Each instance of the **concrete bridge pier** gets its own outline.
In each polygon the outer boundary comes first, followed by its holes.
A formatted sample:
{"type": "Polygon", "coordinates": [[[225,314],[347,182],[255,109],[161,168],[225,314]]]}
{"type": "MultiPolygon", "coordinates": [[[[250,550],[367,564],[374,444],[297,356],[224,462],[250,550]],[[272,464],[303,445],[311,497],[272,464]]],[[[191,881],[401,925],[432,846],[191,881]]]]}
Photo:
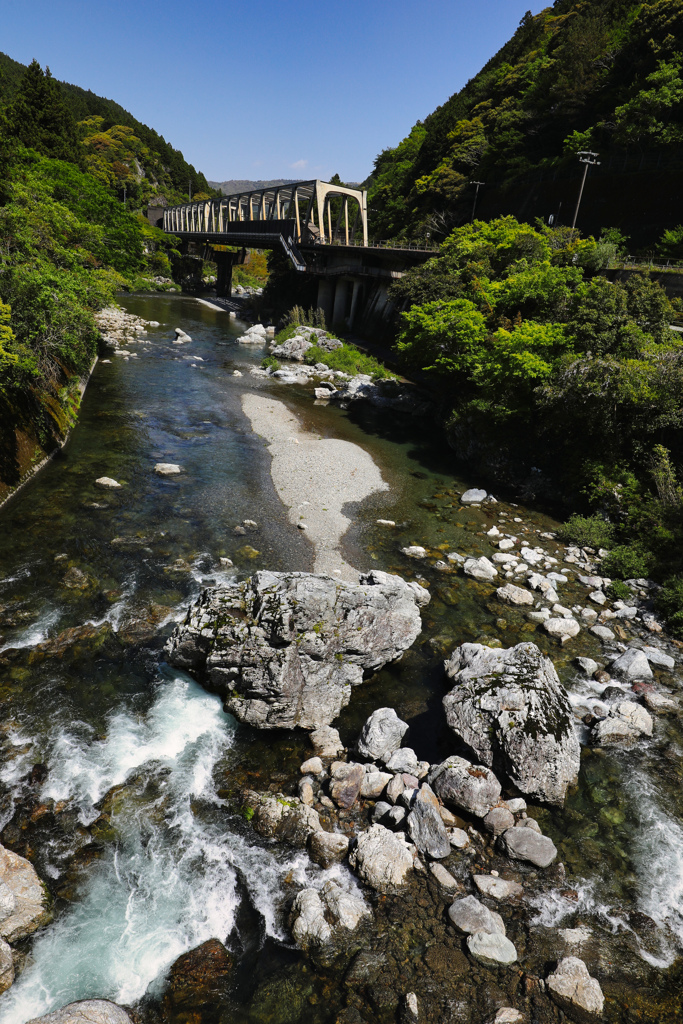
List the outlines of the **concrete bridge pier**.
{"type": "Polygon", "coordinates": [[[353,281],[353,287],[350,312],[348,319],[348,325],[349,329],[353,329],[354,324],[358,311],[358,309],[362,293],[362,282],[357,279],[353,281]]]}
{"type": "Polygon", "coordinates": [[[333,282],[327,277],[321,277],[318,283],[317,308],[324,310],[326,323],[331,326],[333,314],[334,291],[333,286],[333,282]]]}
{"type": "Polygon", "coordinates": [[[233,266],[232,253],[214,253],[214,257],[217,267],[216,293],[217,297],[229,298],[231,294],[232,278],[232,270],[233,266]]]}
{"type": "Polygon", "coordinates": [[[343,325],[345,321],[348,287],[348,279],[339,276],[336,281],[332,319],[332,326],[339,326],[343,325]]]}

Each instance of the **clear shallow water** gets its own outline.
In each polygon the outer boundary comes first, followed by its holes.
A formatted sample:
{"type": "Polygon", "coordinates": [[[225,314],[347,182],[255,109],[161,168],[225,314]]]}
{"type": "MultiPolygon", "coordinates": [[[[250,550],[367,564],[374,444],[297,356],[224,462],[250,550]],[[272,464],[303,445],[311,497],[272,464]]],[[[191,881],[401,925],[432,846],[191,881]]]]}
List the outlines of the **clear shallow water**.
{"type": "MultiPolygon", "coordinates": [[[[374,456],[392,489],[363,502],[346,542],[347,557],[360,568],[383,567],[428,582],[432,595],[420,641],[403,659],[356,692],[339,725],[348,742],[374,707],[390,702],[409,723],[418,754],[431,760],[451,752],[439,705],[444,691],[440,659],[461,641],[497,638],[506,646],[531,638],[549,654],[578,702],[591,697],[570,664],[575,651],[560,649],[515,611],[493,606],[487,589],[403,558],[399,547],[416,542],[435,549],[490,553],[484,531],[494,521],[485,510],[461,510],[451,491],[461,487],[432,437],[417,438],[376,414],[360,418],[311,403],[310,393],[230,373],[259,361],[264,353],[232,344],[240,329],[228,317],[185,298],[125,298],[126,309],[162,323],[137,350],[138,358],[98,366],[85,396],[81,419],[66,450],[0,516],[0,650],[6,651],[0,679],[3,706],[0,822],[6,843],[31,856],[55,895],[55,921],[32,944],[33,963],[0,1001],[0,1024],[16,1024],[76,998],[105,995],[126,1003],[160,991],[166,969],[179,954],[212,936],[241,944],[288,939],[282,913],[287,897],[304,883],[318,885],[331,875],[311,866],[306,857],[257,844],[250,828],[229,812],[225,796],[241,784],[290,786],[309,747],[299,735],[255,735],[222,713],[220,702],[162,663],[162,640],[202,586],[259,568],[310,569],[313,560],[306,539],[289,525],[270,481],[268,455],[242,415],[239,398],[247,387],[285,399],[314,430],[361,444],[374,456]],[[35,644],[89,623],[93,634],[58,654],[43,657],[35,644]],[[152,471],[158,461],[179,463],[185,472],[178,478],[161,478],[152,471]],[[113,493],[94,486],[98,475],[113,476],[125,485],[113,493]],[[26,782],[33,764],[46,764],[48,777],[38,786],[26,782]],[[171,344],[174,326],[181,326],[195,339],[190,347],[171,344]],[[258,521],[258,531],[236,536],[233,528],[247,518],[258,521]],[[82,590],[66,585],[73,568],[85,575],[82,590]],[[14,806],[29,806],[30,825],[18,824],[14,806]],[[395,532],[375,526],[378,516],[402,524],[395,532]],[[233,558],[235,570],[221,569],[220,556],[233,558]],[[251,910],[248,926],[241,917],[246,902],[251,910]]],[[[683,947],[683,843],[680,756],[661,761],[681,740],[676,723],[662,721],[655,742],[633,753],[586,757],[580,785],[562,811],[535,810],[566,864],[578,899],[571,904],[555,889],[538,898],[537,924],[570,927],[579,916],[611,932],[629,929],[629,909],[644,912],[661,927],[657,939],[641,949],[648,962],[664,968],[683,947]]],[[[546,530],[553,522],[524,510],[524,523],[546,530]]],[[[581,652],[596,656],[600,648],[584,641],[581,652]]],[[[350,875],[339,867],[332,873],[353,887],[350,875]]],[[[563,588],[562,603],[574,603],[563,588]]]]}

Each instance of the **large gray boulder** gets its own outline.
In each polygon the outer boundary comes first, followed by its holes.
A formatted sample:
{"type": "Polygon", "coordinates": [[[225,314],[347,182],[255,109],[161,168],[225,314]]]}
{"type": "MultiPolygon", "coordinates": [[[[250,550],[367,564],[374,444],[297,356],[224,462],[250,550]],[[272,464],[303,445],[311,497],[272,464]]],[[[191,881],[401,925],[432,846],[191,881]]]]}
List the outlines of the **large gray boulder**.
{"type": "Polygon", "coordinates": [[[57,1010],[40,1017],[31,1020],[26,1024],[131,1024],[130,1016],[119,1006],[107,1000],[94,999],[75,1002],[69,1004],[57,1010]]]}
{"type": "Polygon", "coordinates": [[[362,729],[357,744],[357,749],[360,755],[372,761],[387,761],[391,756],[401,745],[403,738],[408,730],[408,724],[401,720],[393,708],[383,707],[376,710],[369,716],[362,729]]]}
{"type": "Polygon", "coordinates": [[[357,842],[349,856],[350,864],[365,883],[380,892],[390,892],[395,891],[407,883],[409,873],[413,868],[413,850],[402,834],[392,832],[380,824],[373,824],[369,829],[358,836],[357,842]]]}
{"type": "Polygon", "coordinates": [[[501,795],[501,785],[492,771],[486,766],[472,764],[462,757],[452,756],[440,764],[433,767],[429,773],[429,782],[437,795],[443,802],[456,808],[483,818],[499,800],[501,795]]]}
{"type": "Polygon", "coordinates": [[[373,672],[397,658],[412,644],[422,629],[419,608],[430,600],[427,591],[394,575],[376,571],[361,576],[359,584],[343,583],[323,574],[258,572],[243,582],[204,591],[168,642],[166,652],[170,663],[188,671],[223,698],[225,709],[241,721],[259,728],[302,728],[314,730],[330,723],[349,702],[352,686],[362,683],[364,672],[373,672]]]}
{"type": "Polygon", "coordinates": [[[568,786],[577,780],[580,760],[580,745],[574,730],[571,705],[552,663],[533,643],[522,643],[510,649],[493,649],[480,644],[466,643],[457,648],[445,664],[446,674],[456,685],[443,701],[449,727],[474,753],[481,763],[507,775],[522,793],[553,804],[562,804],[568,786]]]}

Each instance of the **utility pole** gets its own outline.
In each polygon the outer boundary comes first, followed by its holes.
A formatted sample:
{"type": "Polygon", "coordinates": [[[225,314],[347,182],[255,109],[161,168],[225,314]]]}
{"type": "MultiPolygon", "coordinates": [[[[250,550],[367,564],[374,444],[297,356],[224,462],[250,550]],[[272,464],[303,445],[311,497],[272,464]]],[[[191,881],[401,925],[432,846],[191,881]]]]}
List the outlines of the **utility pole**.
{"type": "Polygon", "coordinates": [[[476,181],[472,181],[469,183],[476,186],[475,194],[473,204],[471,218],[471,224],[474,220],[475,212],[478,198],[478,194],[480,186],[487,184],[484,182],[476,181]]]}
{"type": "Polygon", "coordinates": [[[584,169],[580,188],[573,219],[572,224],[572,237],[574,231],[587,175],[589,166],[596,166],[601,164],[597,159],[598,153],[590,151],[578,151],[577,156],[580,163],[584,164],[584,169]]]}

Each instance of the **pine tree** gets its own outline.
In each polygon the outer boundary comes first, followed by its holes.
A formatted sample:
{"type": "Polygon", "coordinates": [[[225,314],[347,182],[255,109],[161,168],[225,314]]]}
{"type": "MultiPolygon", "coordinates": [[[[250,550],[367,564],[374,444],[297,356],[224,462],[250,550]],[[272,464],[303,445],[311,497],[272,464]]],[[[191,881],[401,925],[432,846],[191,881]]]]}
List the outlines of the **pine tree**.
{"type": "Polygon", "coordinates": [[[80,164],[83,159],[75,121],[62,96],[60,85],[52,76],[48,67],[43,71],[39,63],[34,59],[24,74],[17,94],[8,112],[12,134],[28,148],[34,149],[47,156],[80,164]]]}

